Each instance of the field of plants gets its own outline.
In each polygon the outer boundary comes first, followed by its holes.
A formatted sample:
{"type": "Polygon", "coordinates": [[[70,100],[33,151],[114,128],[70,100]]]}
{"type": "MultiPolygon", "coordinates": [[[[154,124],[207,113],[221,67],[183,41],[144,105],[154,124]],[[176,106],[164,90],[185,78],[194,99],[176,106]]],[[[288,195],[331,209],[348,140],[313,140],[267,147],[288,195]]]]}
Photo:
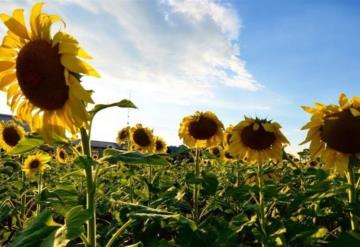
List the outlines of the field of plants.
{"type": "Polygon", "coordinates": [[[58,16],[42,12],[43,3],[36,3],[31,10],[29,26],[25,22],[23,10],[18,8],[11,14],[0,14],[0,18],[8,30],[0,45],[0,90],[7,95],[7,103],[13,112],[14,120],[0,121],[0,245],[13,247],[82,246],[90,247],[141,246],[151,247],[166,246],[210,247],[255,246],[360,246],[359,220],[360,212],[359,196],[360,178],[360,97],[349,98],[341,92],[339,102],[330,105],[315,103],[313,107],[303,106],[304,114],[309,114],[310,120],[301,128],[308,133],[304,142],[310,146],[295,156],[284,151],[289,142],[283,134],[279,123],[268,119],[245,117],[233,125],[225,126],[215,113],[208,111],[185,116],[179,126],[179,136],[184,145],[168,148],[166,142],[149,128],[139,123],[134,126],[122,126],[114,136],[119,146],[94,149],[91,144],[91,133],[93,120],[99,112],[110,107],[136,108],[136,104],[126,99],[110,104],[95,104],[91,97],[92,91],[84,89],[81,82],[85,76],[99,77],[99,73],[85,61],[91,58],[74,37],[62,31],[51,34],[51,24],[64,21],[58,16]]]}

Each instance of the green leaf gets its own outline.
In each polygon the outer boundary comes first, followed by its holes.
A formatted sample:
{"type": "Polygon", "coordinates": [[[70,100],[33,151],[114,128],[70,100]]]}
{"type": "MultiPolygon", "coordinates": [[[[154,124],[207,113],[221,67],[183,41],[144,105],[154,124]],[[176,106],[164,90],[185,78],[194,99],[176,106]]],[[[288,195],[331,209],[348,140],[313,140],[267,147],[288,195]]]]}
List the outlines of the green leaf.
{"type": "Polygon", "coordinates": [[[351,247],[355,247],[360,246],[360,234],[352,231],[348,231],[350,232],[345,232],[340,235],[339,238],[327,246],[332,247],[340,247],[344,246],[351,247]]]}
{"type": "Polygon", "coordinates": [[[10,244],[10,247],[28,247],[39,246],[48,247],[53,246],[54,238],[56,232],[61,226],[53,221],[52,216],[50,211],[44,210],[41,214],[37,216],[27,228],[16,236],[15,240],[10,244]]]}
{"type": "Polygon", "coordinates": [[[65,216],[65,223],[67,231],[66,235],[67,239],[72,240],[76,238],[81,235],[84,231],[84,225],[86,221],[90,219],[90,215],[88,211],[82,208],[84,207],[81,206],[77,206],[73,208],[69,210],[69,211],[65,216]]]}
{"type": "Polygon", "coordinates": [[[104,151],[104,156],[103,160],[107,161],[112,164],[115,164],[119,162],[123,162],[127,164],[133,164],[140,165],[138,164],[149,165],[167,165],[169,164],[167,160],[161,156],[160,155],[152,154],[145,154],[137,152],[125,152],[120,150],[112,149],[107,149],[105,150],[104,151]]]}
{"type": "Polygon", "coordinates": [[[89,112],[91,117],[93,118],[95,115],[95,114],[104,109],[111,107],[129,108],[133,108],[137,109],[137,108],[130,100],[124,99],[120,101],[115,103],[109,104],[99,104],[95,105],[95,107],[89,112]]]}
{"type": "Polygon", "coordinates": [[[31,151],[40,146],[44,144],[44,140],[38,135],[30,135],[22,138],[19,142],[8,154],[11,155],[16,155],[25,153],[31,151]]]}
{"type": "Polygon", "coordinates": [[[208,193],[212,195],[215,194],[219,183],[217,178],[216,174],[208,172],[202,172],[203,182],[203,184],[204,190],[208,193]]]}

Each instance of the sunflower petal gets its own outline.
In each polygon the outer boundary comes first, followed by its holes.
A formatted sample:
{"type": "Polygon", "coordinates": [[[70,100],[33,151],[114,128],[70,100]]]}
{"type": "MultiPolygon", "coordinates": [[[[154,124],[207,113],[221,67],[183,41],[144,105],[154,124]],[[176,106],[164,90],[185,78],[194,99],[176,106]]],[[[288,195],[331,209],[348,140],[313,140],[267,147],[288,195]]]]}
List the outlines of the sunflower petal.
{"type": "Polygon", "coordinates": [[[348,103],[348,99],[347,96],[343,93],[341,93],[339,97],[339,104],[343,109],[344,107],[348,103]]]}
{"type": "MultiPolygon", "coordinates": [[[[5,14],[0,14],[0,18],[10,31],[14,33],[20,37],[26,39],[28,38],[28,33],[26,27],[16,19],[12,17],[5,14]]],[[[23,14],[21,9],[19,9],[14,11],[14,16],[15,14],[16,18],[20,18],[21,14],[23,19],[23,14]]]]}
{"type": "Polygon", "coordinates": [[[76,73],[80,73],[85,74],[96,77],[100,77],[100,76],[96,70],[91,66],[83,61],[71,55],[62,55],[61,57],[61,61],[62,65],[71,71],[76,73]]]}
{"type": "Polygon", "coordinates": [[[351,114],[355,117],[356,117],[360,116],[360,111],[352,107],[350,108],[351,114]]]}
{"type": "Polygon", "coordinates": [[[36,39],[40,38],[40,24],[39,17],[41,13],[44,4],[43,2],[39,2],[34,5],[31,11],[30,20],[30,24],[32,35],[31,35],[33,40],[36,39]]]}
{"type": "Polygon", "coordinates": [[[94,103],[94,102],[91,97],[91,92],[86,91],[81,85],[79,81],[73,76],[71,75],[69,75],[68,82],[69,85],[76,96],[78,98],[86,102],[90,103],[94,103]]]}

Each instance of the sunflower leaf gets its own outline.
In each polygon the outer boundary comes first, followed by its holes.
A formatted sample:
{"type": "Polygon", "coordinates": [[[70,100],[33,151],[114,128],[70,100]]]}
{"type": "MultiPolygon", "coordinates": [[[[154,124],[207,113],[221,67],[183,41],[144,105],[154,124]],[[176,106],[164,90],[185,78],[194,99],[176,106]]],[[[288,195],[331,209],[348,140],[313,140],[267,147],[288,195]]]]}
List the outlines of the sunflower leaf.
{"type": "Polygon", "coordinates": [[[130,108],[138,109],[137,108],[130,100],[125,99],[121,100],[121,101],[110,104],[99,104],[95,105],[95,106],[89,113],[92,119],[99,111],[100,111],[110,107],[130,108]]]}
{"type": "Polygon", "coordinates": [[[16,155],[25,153],[33,150],[38,147],[39,147],[44,144],[44,140],[38,135],[30,135],[22,138],[19,142],[8,154],[11,155],[16,155]]]}

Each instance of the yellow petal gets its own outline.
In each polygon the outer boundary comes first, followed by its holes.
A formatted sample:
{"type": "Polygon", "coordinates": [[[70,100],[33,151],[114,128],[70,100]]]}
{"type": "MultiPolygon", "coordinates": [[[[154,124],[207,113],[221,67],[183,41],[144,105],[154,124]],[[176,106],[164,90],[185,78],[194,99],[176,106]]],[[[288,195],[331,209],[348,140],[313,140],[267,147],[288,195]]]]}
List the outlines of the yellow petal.
{"type": "Polygon", "coordinates": [[[16,56],[17,53],[16,50],[4,47],[0,47],[0,58],[11,58],[15,56],[16,56]]]}
{"type": "Polygon", "coordinates": [[[6,60],[0,60],[0,72],[7,70],[13,67],[16,64],[12,61],[6,60]]]}
{"type": "MultiPolygon", "coordinates": [[[[17,20],[14,18],[5,14],[0,14],[0,18],[10,31],[14,33],[20,37],[24,39],[28,39],[28,35],[26,27],[17,20]]],[[[18,10],[15,10],[14,13],[15,14],[17,18],[22,18],[18,16],[24,15],[23,14],[19,8],[18,10]]]]}
{"type": "Polygon", "coordinates": [[[40,2],[34,5],[31,11],[30,20],[30,28],[31,26],[32,35],[31,35],[33,40],[36,39],[40,38],[40,24],[39,17],[41,13],[44,3],[40,2]]]}
{"type": "Polygon", "coordinates": [[[96,77],[100,77],[100,76],[96,70],[91,66],[83,61],[71,55],[62,55],[61,57],[61,61],[62,65],[71,71],[76,73],[80,73],[85,74],[96,77]]]}
{"type": "Polygon", "coordinates": [[[1,73],[0,78],[0,90],[1,90],[5,87],[11,83],[16,79],[16,75],[15,73],[11,71],[12,72],[7,73],[3,75],[1,73]]]}
{"type": "Polygon", "coordinates": [[[23,45],[23,41],[17,37],[12,37],[14,36],[9,35],[11,32],[7,32],[9,33],[3,38],[2,47],[9,48],[21,48],[23,45]]]}
{"type": "Polygon", "coordinates": [[[253,130],[256,131],[258,130],[260,126],[259,125],[258,123],[254,123],[253,126],[253,130]]]}
{"type": "Polygon", "coordinates": [[[353,116],[356,117],[360,116],[360,111],[352,107],[351,109],[350,107],[350,110],[353,116]]]}
{"type": "Polygon", "coordinates": [[[339,105],[343,108],[345,107],[348,102],[348,100],[347,96],[343,93],[341,93],[339,97],[339,105]]]}
{"type": "Polygon", "coordinates": [[[274,132],[275,130],[275,129],[272,124],[268,123],[262,123],[263,128],[268,132],[274,132]]]}
{"type": "Polygon", "coordinates": [[[68,82],[69,86],[70,86],[72,91],[73,91],[75,96],[80,99],[86,102],[90,103],[94,103],[94,102],[91,97],[91,92],[86,91],[81,85],[80,83],[74,76],[70,75],[69,74],[68,82]]]}

